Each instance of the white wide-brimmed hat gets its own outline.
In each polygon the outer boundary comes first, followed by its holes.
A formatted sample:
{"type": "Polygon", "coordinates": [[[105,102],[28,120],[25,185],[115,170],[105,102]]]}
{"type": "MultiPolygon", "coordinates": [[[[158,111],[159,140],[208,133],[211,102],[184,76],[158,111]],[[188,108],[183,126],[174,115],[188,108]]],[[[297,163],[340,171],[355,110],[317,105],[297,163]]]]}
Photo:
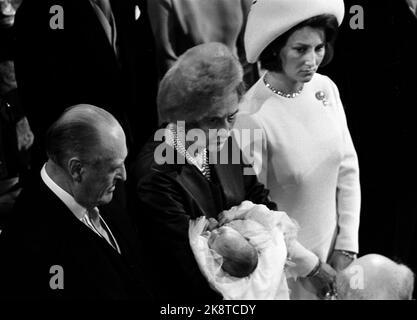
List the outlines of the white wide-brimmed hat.
{"type": "Polygon", "coordinates": [[[343,19],[345,10],[343,0],[255,0],[252,5],[251,10],[249,14],[244,37],[245,47],[248,62],[252,63],[256,62],[264,49],[275,39],[290,29],[303,21],[318,15],[327,14],[334,15],[340,25],[343,19]]]}

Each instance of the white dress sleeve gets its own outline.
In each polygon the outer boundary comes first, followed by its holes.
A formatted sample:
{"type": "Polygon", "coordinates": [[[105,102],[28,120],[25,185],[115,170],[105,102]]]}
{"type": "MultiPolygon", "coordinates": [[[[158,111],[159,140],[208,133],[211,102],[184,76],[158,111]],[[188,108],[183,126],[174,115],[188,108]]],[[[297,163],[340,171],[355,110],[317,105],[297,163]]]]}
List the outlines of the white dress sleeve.
{"type": "Polygon", "coordinates": [[[253,209],[247,212],[246,219],[251,219],[263,225],[267,228],[276,228],[277,226],[284,236],[284,238],[288,252],[289,263],[287,264],[286,273],[288,277],[304,277],[308,275],[318,263],[318,257],[312,252],[299,243],[297,239],[297,235],[299,227],[297,223],[292,219],[283,211],[271,211],[264,206],[260,205],[255,205],[253,209]]]}
{"type": "Polygon", "coordinates": [[[276,214],[279,220],[278,225],[282,231],[284,235],[285,241],[287,246],[289,262],[287,265],[286,271],[287,277],[306,277],[313,269],[317,264],[319,258],[312,252],[299,243],[297,239],[297,234],[299,227],[297,223],[292,219],[284,212],[278,211],[276,214]]]}
{"type": "Polygon", "coordinates": [[[343,133],[344,152],[343,159],[339,168],[337,186],[337,204],[338,224],[339,230],[334,249],[351,251],[357,253],[359,249],[358,238],[360,214],[361,196],[358,159],[353,143],[348,127],[345,112],[340,97],[339,92],[335,84],[329,79],[331,83],[332,91],[335,98],[340,118],[340,123],[342,127],[343,133]]]}
{"type": "Polygon", "coordinates": [[[233,131],[235,137],[241,150],[245,161],[252,166],[254,171],[257,176],[259,181],[265,185],[267,185],[268,159],[267,140],[265,131],[256,113],[252,114],[243,112],[238,114],[233,131]]]}

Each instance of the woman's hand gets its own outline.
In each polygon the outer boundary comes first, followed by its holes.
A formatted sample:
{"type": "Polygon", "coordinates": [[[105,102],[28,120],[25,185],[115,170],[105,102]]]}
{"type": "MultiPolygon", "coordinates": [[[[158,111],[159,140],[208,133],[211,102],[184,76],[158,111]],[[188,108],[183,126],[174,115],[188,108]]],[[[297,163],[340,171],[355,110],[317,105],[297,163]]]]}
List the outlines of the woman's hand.
{"type": "Polygon", "coordinates": [[[209,218],[208,221],[208,223],[206,227],[206,230],[211,232],[212,230],[216,229],[219,225],[219,224],[217,220],[213,218],[209,218]]]}
{"type": "Polygon", "coordinates": [[[219,226],[223,226],[225,224],[234,220],[243,219],[245,218],[249,211],[254,209],[254,208],[258,207],[262,208],[262,210],[268,209],[264,206],[260,205],[254,205],[251,201],[245,200],[240,205],[236,206],[233,207],[228,210],[221,212],[218,216],[219,226]]]}
{"type": "Polygon", "coordinates": [[[336,271],[340,271],[344,269],[350,265],[353,261],[355,259],[355,255],[356,254],[345,251],[339,250],[334,250],[328,261],[328,262],[336,271]]]}
{"type": "Polygon", "coordinates": [[[336,277],[336,271],[329,265],[325,263],[320,262],[318,269],[314,273],[309,279],[311,283],[314,287],[319,298],[324,298],[329,291],[330,293],[333,289],[336,277]]]}
{"type": "Polygon", "coordinates": [[[221,212],[218,216],[218,222],[219,226],[223,226],[223,225],[228,223],[235,219],[235,217],[232,213],[231,215],[230,209],[229,211],[225,211],[221,212]]]}

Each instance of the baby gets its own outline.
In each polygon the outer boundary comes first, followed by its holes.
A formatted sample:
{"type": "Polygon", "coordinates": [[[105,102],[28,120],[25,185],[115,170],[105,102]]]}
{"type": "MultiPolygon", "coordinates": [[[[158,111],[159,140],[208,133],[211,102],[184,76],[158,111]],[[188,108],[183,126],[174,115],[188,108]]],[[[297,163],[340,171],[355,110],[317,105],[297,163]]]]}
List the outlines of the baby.
{"type": "MultiPolygon", "coordinates": [[[[223,258],[223,262],[221,266],[222,270],[234,277],[241,278],[249,275],[256,269],[258,262],[258,253],[254,246],[236,230],[232,226],[224,225],[211,231],[208,237],[208,247],[218,254],[223,258]]],[[[214,224],[218,223],[214,218],[209,223],[214,224]]]]}
{"type": "Polygon", "coordinates": [[[284,227],[285,214],[278,212],[273,212],[264,206],[245,201],[242,204],[220,214],[218,220],[201,217],[190,221],[189,233],[190,245],[202,273],[213,288],[221,293],[226,300],[247,300],[260,299],[264,300],[279,299],[289,299],[289,292],[283,267],[287,264],[287,241],[295,231],[289,231],[292,227],[284,227]]]}
{"type": "Polygon", "coordinates": [[[201,217],[190,221],[189,230],[190,245],[200,270],[214,289],[220,292],[225,300],[289,300],[289,293],[287,278],[306,277],[318,264],[318,259],[316,255],[302,246],[297,240],[298,225],[284,212],[270,210],[264,205],[255,204],[249,201],[243,201],[241,204],[219,214],[218,221],[201,217]]]}

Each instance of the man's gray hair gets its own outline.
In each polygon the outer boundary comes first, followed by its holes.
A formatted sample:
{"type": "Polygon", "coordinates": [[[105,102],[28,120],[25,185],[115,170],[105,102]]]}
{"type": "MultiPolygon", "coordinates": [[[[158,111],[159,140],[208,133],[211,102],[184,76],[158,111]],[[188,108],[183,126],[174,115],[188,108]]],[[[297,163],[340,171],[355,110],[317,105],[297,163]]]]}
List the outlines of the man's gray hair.
{"type": "Polygon", "coordinates": [[[400,265],[403,267],[403,274],[404,274],[403,278],[403,282],[400,286],[399,290],[398,291],[398,296],[399,300],[411,300],[413,295],[415,279],[415,275],[412,271],[411,269],[404,265],[400,265]]]}
{"type": "Polygon", "coordinates": [[[75,156],[86,161],[96,161],[94,151],[100,143],[100,128],[109,128],[119,124],[115,118],[108,112],[103,109],[90,105],[83,104],[71,107],[65,110],[58,120],[52,124],[47,132],[46,141],[46,151],[48,158],[61,167],[65,169],[67,160],[75,156]]]}
{"type": "Polygon", "coordinates": [[[338,273],[336,282],[337,286],[337,291],[341,300],[373,300],[377,299],[388,300],[411,300],[414,287],[414,273],[406,265],[398,263],[386,257],[375,254],[369,254],[354,261],[351,266],[338,273]],[[352,275],[357,276],[356,272],[349,272],[354,270],[361,267],[364,287],[351,287],[352,283],[351,279],[352,275]]]}

